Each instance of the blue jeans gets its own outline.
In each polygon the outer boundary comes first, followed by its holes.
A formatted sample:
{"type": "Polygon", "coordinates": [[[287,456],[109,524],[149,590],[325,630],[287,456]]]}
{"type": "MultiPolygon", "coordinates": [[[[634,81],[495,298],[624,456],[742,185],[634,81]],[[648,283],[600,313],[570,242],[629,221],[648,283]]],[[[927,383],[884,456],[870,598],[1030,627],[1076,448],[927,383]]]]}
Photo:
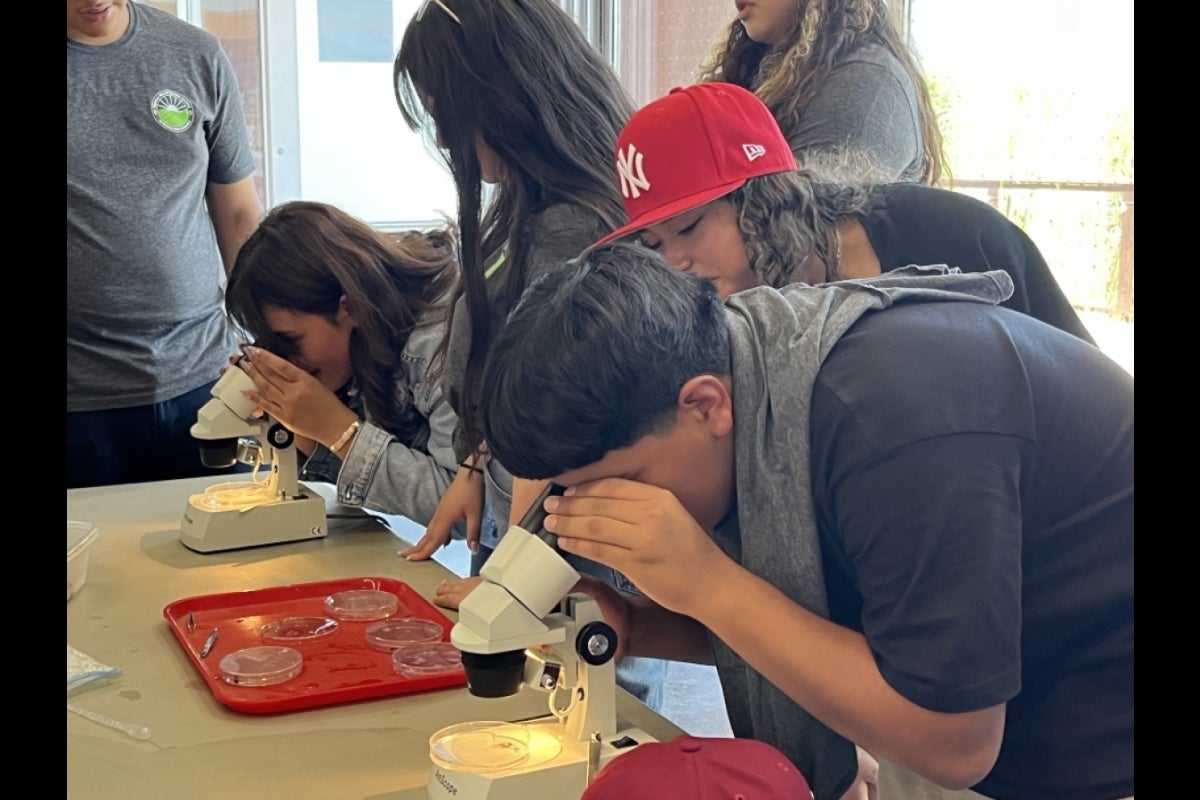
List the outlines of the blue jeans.
{"type": "Polygon", "coordinates": [[[215,381],[183,395],[153,405],[67,414],[67,488],[155,481],[206,475],[214,476],[249,471],[250,467],[240,464],[227,469],[209,469],[201,463],[197,442],[190,434],[190,426],[196,422],[198,409],[210,399],[210,390],[215,381]]]}
{"type": "MultiPolygon", "coordinates": [[[[643,657],[626,657],[616,664],[616,683],[655,711],[660,711],[663,703],[663,691],[668,661],[643,657]]],[[[562,553],[581,574],[591,574],[620,589],[624,588],[613,583],[614,571],[602,565],[562,553]]],[[[471,558],[470,575],[477,576],[493,550],[481,543],[471,558]]]]}

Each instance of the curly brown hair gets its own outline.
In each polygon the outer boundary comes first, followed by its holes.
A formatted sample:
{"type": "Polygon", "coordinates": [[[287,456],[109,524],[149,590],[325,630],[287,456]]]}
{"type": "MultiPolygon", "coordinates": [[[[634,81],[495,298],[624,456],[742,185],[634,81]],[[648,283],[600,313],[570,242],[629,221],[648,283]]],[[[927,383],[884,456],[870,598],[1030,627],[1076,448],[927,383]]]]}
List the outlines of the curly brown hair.
{"type": "Polygon", "coordinates": [[[796,130],[802,114],[825,78],[843,58],[864,43],[876,42],[893,54],[910,78],[916,93],[923,147],[923,171],[920,177],[922,183],[935,185],[949,172],[938,122],[927,86],[916,59],[890,16],[884,0],[796,0],[796,8],[786,46],[776,48],[751,40],[739,19],[732,22],[725,40],[718,42],[701,71],[700,81],[722,81],[736,84],[753,91],[771,110],[785,133],[796,130]]]}
{"type": "Polygon", "coordinates": [[[869,186],[843,177],[850,166],[844,155],[840,157],[824,157],[795,171],[774,173],[749,179],[743,186],[725,197],[734,207],[751,269],[764,284],[777,288],[799,282],[816,284],[839,279],[837,258],[832,251],[837,224],[841,219],[861,214],[869,203],[869,186]]]}

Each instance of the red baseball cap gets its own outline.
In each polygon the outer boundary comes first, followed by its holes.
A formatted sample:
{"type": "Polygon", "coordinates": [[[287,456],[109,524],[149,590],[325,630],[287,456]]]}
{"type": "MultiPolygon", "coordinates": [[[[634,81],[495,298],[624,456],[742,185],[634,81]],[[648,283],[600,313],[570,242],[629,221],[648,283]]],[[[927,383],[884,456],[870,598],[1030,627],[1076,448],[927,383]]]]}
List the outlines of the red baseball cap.
{"type": "Polygon", "coordinates": [[[729,83],[711,82],[676,88],[633,114],[618,138],[615,167],[629,223],[591,245],[603,244],[707,203],[742,186],[749,178],[797,169],[796,159],[771,112],[752,92],[729,83]]]}
{"type": "Polygon", "coordinates": [[[751,739],[723,738],[701,738],[681,735],[667,743],[647,743],[614,758],[603,768],[582,795],[581,800],[661,800],[665,798],[686,798],[694,800],[810,800],[813,796],[806,779],[780,751],[765,743],[751,739]]]}

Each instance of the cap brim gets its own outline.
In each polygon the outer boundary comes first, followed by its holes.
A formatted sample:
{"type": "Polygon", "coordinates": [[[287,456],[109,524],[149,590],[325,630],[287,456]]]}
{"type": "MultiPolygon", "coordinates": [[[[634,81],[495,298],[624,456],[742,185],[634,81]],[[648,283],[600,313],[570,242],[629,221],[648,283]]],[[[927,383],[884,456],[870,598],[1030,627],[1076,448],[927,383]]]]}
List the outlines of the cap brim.
{"type": "Polygon", "coordinates": [[[673,201],[646,212],[634,220],[598,240],[586,248],[584,252],[628,236],[642,229],[698,207],[738,189],[745,184],[748,178],[741,179],[673,201]]]}

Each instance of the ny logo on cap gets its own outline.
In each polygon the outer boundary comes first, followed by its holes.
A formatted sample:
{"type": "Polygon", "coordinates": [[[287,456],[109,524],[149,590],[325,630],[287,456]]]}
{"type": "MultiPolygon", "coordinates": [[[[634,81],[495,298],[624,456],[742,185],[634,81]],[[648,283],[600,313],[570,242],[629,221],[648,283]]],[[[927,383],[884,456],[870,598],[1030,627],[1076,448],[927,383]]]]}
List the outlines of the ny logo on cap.
{"type": "Polygon", "coordinates": [[[626,198],[638,199],[641,192],[650,189],[650,184],[644,175],[643,164],[643,154],[637,151],[636,147],[631,143],[624,154],[618,150],[617,161],[617,169],[620,179],[622,195],[626,198]]]}
{"type": "Polygon", "coordinates": [[[742,148],[747,158],[751,162],[766,154],[766,149],[764,146],[756,144],[743,144],[742,148]]]}

